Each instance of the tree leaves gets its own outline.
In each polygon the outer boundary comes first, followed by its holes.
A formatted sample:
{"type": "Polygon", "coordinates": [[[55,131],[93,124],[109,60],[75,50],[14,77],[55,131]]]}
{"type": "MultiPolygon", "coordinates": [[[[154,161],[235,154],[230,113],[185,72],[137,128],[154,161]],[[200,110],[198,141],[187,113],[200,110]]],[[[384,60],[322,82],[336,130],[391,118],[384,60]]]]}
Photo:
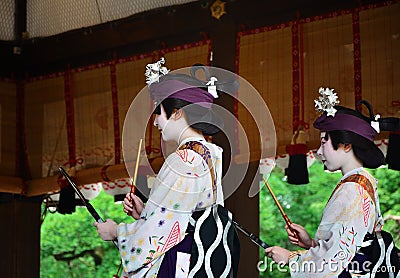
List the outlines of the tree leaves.
{"type": "MultiPolygon", "coordinates": [[[[112,277],[116,272],[120,263],[119,255],[118,251],[112,243],[101,240],[97,233],[96,229],[93,225],[94,220],[85,208],[79,206],[74,214],[68,215],[62,215],[58,213],[47,215],[41,227],[41,260],[40,277],[44,278],[49,277],[59,277],[62,272],[62,277],[112,277]]],[[[117,222],[133,222],[132,218],[125,215],[122,210],[122,206],[114,204],[113,197],[101,191],[99,196],[90,202],[104,219],[109,218],[113,219],[117,222]]]]}
{"type": "MultiPolygon", "coordinates": [[[[313,237],[321,218],[323,210],[331,194],[341,177],[341,173],[330,173],[324,172],[322,163],[315,162],[309,169],[309,184],[305,185],[291,185],[284,181],[284,173],[279,169],[275,168],[268,181],[271,187],[289,218],[293,222],[304,226],[309,233],[313,237]]],[[[284,228],[285,223],[279,211],[266,188],[260,191],[260,238],[270,245],[277,245],[292,250],[299,249],[290,244],[287,238],[287,234],[284,228]]],[[[380,200],[381,211],[384,217],[387,215],[395,215],[400,216],[400,172],[384,168],[369,170],[375,178],[379,180],[378,189],[380,200]]],[[[384,229],[392,234],[398,247],[400,244],[400,226],[393,220],[388,220],[385,225],[384,229]]],[[[280,271],[275,267],[273,271],[260,272],[260,277],[290,277],[287,267],[282,269],[287,271],[280,271]]],[[[260,248],[260,260],[264,260],[264,252],[260,248]]]]}
{"type": "MultiPolygon", "coordinates": [[[[70,215],[52,214],[47,215],[41,227],[41,278],[66,276],[67,277],[112,277],[116,272],[120,263],[120,257],[118,251],[112,243],[102,241],[99,237],[96,230],[93,226],[93,219],[85,208],[77,208],[75,213],[70,215]],[[77,257],[69,262],[56,260],[55,256],[62,253],[77,257]]],[[[306,185],[291,185],[285,182],[283,172],[279,169],[275,169],[268,180],[271,187],[291,221],[303,225],[309,232],[312,237],[315,232],[321,219],[322,212],[332,191],[341,177],[340,173],[325,173],[322,164],[315,162],[309,169],[309,177],[310,183],[306,185]]],[[[284,230],[285,223],[267,189],[263,188],[260,193],[260,238],[270,245],[278,245],[293,250],[297,249],[288,242],[286,231],[284,230]]],[[[400,216],[400,172],[383,168],[369,170],[379,181],[379,191],[381,211],[384,217],[388,215],[400,216]]],[[[131,223],[133,219],[125,215],[122,210],[122,206],[114,204],[113,197],[103,192],[96,198],[90,202],[104,219],[110,218],[118,222],[131,223]]],[[[391,233],[399,247],[399,224],[394,220],[388,220],[383,228],[391,233]]],[[[284,268],[280,271],[275,266],[273,271],[260,272],[260,277],[290,277],[288,269],[284,268]]],[[[264,252],[260,248],[260,260],[264,260],[264,252]]]]}

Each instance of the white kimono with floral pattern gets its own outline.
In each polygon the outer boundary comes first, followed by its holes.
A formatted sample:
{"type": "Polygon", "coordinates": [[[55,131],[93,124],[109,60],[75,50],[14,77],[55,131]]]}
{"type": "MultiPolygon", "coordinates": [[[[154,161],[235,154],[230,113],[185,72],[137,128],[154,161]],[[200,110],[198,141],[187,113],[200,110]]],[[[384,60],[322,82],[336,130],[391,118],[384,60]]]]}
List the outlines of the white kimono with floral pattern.
{"type": "MultiPolygon", "coordinates": [[[[156,277],[165,252],[183,240],[191,215],[194,210],[203,208],[212,205],[214,202],[210,171],[207,165],[201,156],[192,150],[184,149],[175,152],[168,156],[157,176],[151,191],[149,198],[141,215],[140,219],[130,224],[120,223],[117,232],[119,250],[122,260],[124,272],[122,277],[156,277]]],[[[216,178],[217,192],[217,204],[223,204],[223,195],[221,186],[222,162],[222,149],[215,145],[198,138],[189,138],[182,142],[181,145],[189,141],[199,141],[210,150],[216,178]]],[[[178,262],[183,270],[189,271],[189,256],[183,256],[183,261],[178,262]]]]}
{"type": "Polygon", "coordinates": [[[314,238],[317,246],[306,250],[297,251],[297,255],[291,257],[289,261],[289,266],[292,277],[337,277],[347,266],[361,246],[366,233],[381,230],[383,225],[383,219],[379,207],[379,200],[377,190],[377,180],[370,175],[364,168],[358,168],[344,175],[341,180],[343,180],[353,174],[361,174],[368,178],[374,189],[375,200],[371,200],[371,198],[367,192],[360,184],[352,182],[346,182],[341,185],[334,191],[323,212],[322,219],[314,238]]]}

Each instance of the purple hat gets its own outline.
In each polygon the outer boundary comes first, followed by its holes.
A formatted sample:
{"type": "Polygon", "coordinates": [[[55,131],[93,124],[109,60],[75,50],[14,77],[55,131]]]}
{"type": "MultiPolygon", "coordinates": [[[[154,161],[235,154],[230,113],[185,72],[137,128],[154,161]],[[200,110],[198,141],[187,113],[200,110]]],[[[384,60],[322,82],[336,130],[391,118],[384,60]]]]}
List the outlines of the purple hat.
{"type": "Polygon", "coordinates": [[[340,113],[340,111],[346,111],[344,110],[338,110],[335,116],[327,116],[326,112],[316,119],[313,125],[316,129],[323,131],[344,130],[353,132],[367,139],[372,142],[374,142],[374,139],[377,133],[377,131],[372,127],[370,123],[363,119],[352,114],[340,113]]]}
{"type": "Polygon", "coordinates": [[[357,107],[357,111],[337,105],[339,101],[334,89],[324,88],[320,87],[319,90],[320,95],[318,99],[314,100],[315,104],[316,110],[324,113],[317,118],[313,124],[314,127],[319,130],[328,132],[333,131],[347,131],[353,133],[352,139],[348,139],[354,142],[341,142],[344,143],[351,143],[356,151],[356,156],[363,162],[363,166],[370,168],[376,168],[384,164],[385,164],[385,158],[382,152],[374,143],[374,139],[380,128],[379,116],[374,115],[372,107],[368,102],[363,100],[358,102],[357,107]],[[369,117],[364,116],[360,111],[361,104],[366,105],[369,111],[369,117]]]}
{"type": "MultiPolygon", "coordinates": [[[[155,102],[156,107],[165,99],[171,98],[180,99],[190,103],[198,105],[201,109],[206,109],[207,113],[201,112],[199,114],[195,113],[200,111],[191,106],[189,111],[186,112],[189,118],[192,118],[196,124],[196,126],[192,126],[202,131],[206,135],[212,135],[220,131],[224,124],[220,117],[214,112],[212,106],[214,98],[212,94],[207,91],[202,89],[202,84],[198,87],[175,79],[164,79],[157,83],[153,83],[149,87],[150,96],[155,102]],[[197,115],[193,118],[190,115],[197,115]],[[192,109],[194,113],[191,113],[192,109]]],[[[175,78],[171,73],[169,78],[175,78]]]]}
{"type": "Polygon", "coordinates": [[[150,96],[154,100],[158,103],[167,98],[175,98],[183,100],[191,103],[195,103],[205,108],[210,109],[213,102],[214,98],[208,91],[203,89],[196,86],[191,85],[178,80],[172,79],[167,79],[169,80],[164,80],[157,83],[154,83],[149,86],[150,96]]]}
{"type": "Polygon", "coordinates": [[[223,122],[215,112],[212,106],[214,99],[218,97],[216,82],[217,78],[210,76],[208,70],[205,66],[198,64],[194,65],[190,70],[190,75],[182,74],[178,73],[174,74],[168,74],[169,70],[163,66],[165,59],[161,58],[158,62],[146,65],[146,82],[148,86],[151,99],[155,101],[156,111],[159,104],[164,100],[170,98],[179,99],[195,105],[190,107],[186,112],[189,124],[195,128],[202,131],[205,135],[211,135],[220,131],[223,126],[223,122]],[[205,72],[208,82],[202,81],[196,78],[196,71],[201,69],[205,72]]]}
{"type": "Polygon", "coordinates": [[[314,127],[322,131],[336,131],[340,130],[352,132],[363,138],[367,139],[368,144],[365,147],[361,153],[358,153],[358,158],[363,162],[363,166],[369,168],[376,168],[385,164],[385,158],[381,150],[374,144],[374,138],[378,132],[371,126],[371,121],[366,117],[357,111],[347,108],[339,106],[333,106],[337,110],[334,116],[328,116],[326,111],[313,122],[314,127]]]}

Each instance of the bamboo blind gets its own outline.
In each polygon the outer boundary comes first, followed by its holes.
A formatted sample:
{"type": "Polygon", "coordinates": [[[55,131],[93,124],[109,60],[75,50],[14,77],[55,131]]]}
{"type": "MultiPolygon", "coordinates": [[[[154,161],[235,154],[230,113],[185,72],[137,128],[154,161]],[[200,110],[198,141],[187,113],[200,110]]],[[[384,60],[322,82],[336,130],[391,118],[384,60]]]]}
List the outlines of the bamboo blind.
{"type": "Polygon", "coordinates": [[[360,11],[360,29],[361,45],[362,91],[363,99],[369,101],[373,106],[375,113],[379,113],[384,116],[391,116],[400,117],[400,22],[398,18],[400,11],[400,2],[393,5],[360,11]]]}
{"type": "Polygon", "coordinates": [[[324,87],[334,88],[339,97],[340,105],[348,107],[354,108],[354,78],[352,16],[351,14],[341,14],[337,16],[303,23],[303,33],[304,47],[303,51],[304,63],[304,121],[309,124],[308,134],[309,132],[309,147],[316,148],[319,143],[319,131],[313,128],[312,124],[319,114],[315,109],[313,100],[319,97],[318,91],[319,87],[324,87]]]}
{"type": "Polygon", "coordinates": [[[73,73],[74,110],[75,114],[75,137],[77,166],[77,170],[84,168],[90,168],[110,164],[114,164],[114,142],[113,109],[111,92],[110,71],[109,65],[95,69],[73,73]]]}
{"type": "MultiPolygon", "coordinates": [[[[357,98],[368,100],[372,104],[375,113],[379,113],[385,116],[400,116],[400,39],[400,23],[397,18],[400,11],[400,3],[388,3],[378,7],[369,7],[358,10],[350,10],[309,18],[283,25],[247,31],[239,35],[237,64],[239,74],[253,84],[266,102],[274,120],[277,139],[277,154],[285,153],[285,146],[290,143],[296,123],[292,120],[297,116],[307,125],[308,145],[310,149],[317,148],[319,143],[319,133],[311,125],[318,115],[315,111],[313,100],[317,98],[319,87],[335,88],[340,100],[340,104],[354,109],[357,98]],[[300,99],[294,98],[293,89],[295,83],[292,74],[296,67],[292,58],[294,43],[299,50],[300,72],[299,77],[300,99]],[[292,40],[293,30],[289,27],[298,24],[298,41],[292,40]],[[294,115],[293,108],[298,102],[300,115],[294,115]],[[358,77],[361,80],[359,93],[356,88],[358,77]],[[360,58],[360,64],[355,63],[358,54],[360,58]],[[360,50],[354,48],[359,45],[360,50]]],[[[248,112],[240,103],[238,109],[238,117],[241,122],[247,122],[245,129],[251,146],[259,144],[258,131],[255,127],[248,112]]],[[[245,143],[239,142],[239,146],[245,143]]]]}
{"type": "MultiPolygon", "coordinates": [[[[345,11],[240,33],[237,48],[237,73],[251,83],[258,91],[267,105],[274,121],[276,133],[278,154],[284,153],[286,145],[290,143],[293,133],[293,119],[297,116],[309,125],[309,148],[317,148],[318,134],[311,126],[316,116],[313,101],[318,95],[318,87],[334,87],[343,106],[354,107],[357,97],[370,101],[375,112],[383,115],[400,117],[400,23],[397,18],[400,11],[400,2],[388,2],[380,5],[345,11]],[[300,66],[300,99],[294,98],[293,51],[295,43],[299,50],[300,66]],[[293,38],[293,24],[298,24],[297,44],[293,38]],[[360,91],[356,92],[356,75],[360,73],[360,91]],[[296,103],[300,107],[298,116],[293,108],[296,103]],[[360,55],[360,64],[355,63],[356,55],[360,55]]],[[[118,142],[115,141],[116,129],[121,135],[126,114],[133,99],[145,86],[144,70],[147,63],[153,62],[162,56],[166,57],[168,67],[172,70],[198,63],[208,64],[210,53],[210,42],[202,42],[175,48],[114,61],[116,80],[114,85],[111,76],[111,62],[79,69],[73,69],[68,72],[71,79],[69,92],[66,88],[66,73],[57,73],[40,78],[25,80],[23,91],[23,121],[20,133],[21,138],[17,138],[17,88],[14,82],[0,81],[0,114],[1,128],[0,175],[15,175],[17,160],[17,142],[25,141],[28,166],[33,178],[52,176],[57,173],[58,166],[70,164],[71,149],[81,169],[107,165],[120,162],[114,160],[118,142]],[[74,115],[69,118],[66,112],[68,105],[74,108],[74,115]],[[75,136],[68,138],[68,128],[73,128],[75,136]],[[66,103],[67,91],[73,97],[72,102],[66,103]],[[76,149],[69,148],[72,142],[76,149]],[[117,110],[117,121],[114,115],[117,110]]],[[[260,139],[252,115],[238,102],[237,115],[245,130],[252,150],[260,145],[260,139]]],[[[160,155],[160,137],[150,118],[146,128],[145,144],[149,159],[160,155]]],[[[245,143],[239,140],[237,144],[239,153],[245,143]]],[[[150,102],[143,111],[150,112],[152,106],[150,102]]]]}
{"type": "Polygon", "coordinates": [[[38,80],[33,80],[25,84],[25,132],[28,161],[32,177],[45,177],[54,175],[57,170],[58,166],[68,164],[68,150],[66,118],[66,112],[64,98],[64,78],[61,76],[38,80]]]}
{"type": "MultiPolygon", "coordinates": [[[[146,89],[145,79],[144,75],[146,64],[154,62],[161,56],[166,57],[168,68],[173,70],[183,66],[187,67],[197,63],[207,64],[210,53],[210,42],[201,42],[155,53],[151,56],[147,54],[77,69],[72,69],[65,72],[29,80],[25,86],[25,132],[29,166],[33,178],[46,177],[58,174],[57,168],[62,165],[68,167],[72,162],[71,157],[76,159],[76,166],[77,170],[100,167],[124,161],[115,161],[116,144],[122,144],[114,141],[116,134],[122,134],[126,114],[134,98],[142,89],[146,89]],[[112,68],[115,64],[115,85],[112,81],[112,68]],[[68,116],[67,111],[73,111],[73,115],[68,116]],[[113,94],[117,95],[117,101],[113,100],[113,94]],[[71,82],[65,81],[68,75],[71,82]],[[118,110],[117,117],[112,116],[118,110]]],[[[146,128],[145,146],[148,153],[148,158],[160,156],[160,137],[159,132],[153,125],[153,119],[150,118],[146,127],[134,126],[135,133],[146,128]]],[[[148,105],[135,113],[147,113],[151,114],[153,106],[149,98],[148,105]]],[[[10,162],[15,167],[15,160],[10,162]]]]}
{"type": "MultiPolygon", "coordinates": [[[[269,109],[273,119],[275,127],[278,146],[287,145],[287,138],[290,138],[292,134],[291,122],[292,114],[292,86],[291,29],[287,25],[285,28],[281,28],[240,36],[238,64],[238,74],[252,84],[261,95],[269,109]]],[[[238,107],[238,118],[244,127],[250,146],[255,147],[259,145],[259,133],[250,113],[239,102],[238,107]]],[[[244,142],[239,141],[239,150],[244,149],[244,142]]],[[[263,102],[255,105],[264,105],[263,102]]]]}

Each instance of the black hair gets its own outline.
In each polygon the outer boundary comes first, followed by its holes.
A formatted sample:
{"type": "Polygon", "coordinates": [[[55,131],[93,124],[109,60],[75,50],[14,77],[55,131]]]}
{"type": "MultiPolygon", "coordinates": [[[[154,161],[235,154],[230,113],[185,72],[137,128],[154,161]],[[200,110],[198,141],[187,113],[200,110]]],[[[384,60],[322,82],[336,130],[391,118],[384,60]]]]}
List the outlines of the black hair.
{"type": "MultiPolygon", "coordinates": [[[[328,131],[320,129],[322,131],[326,131],[325,138],[327,141],[330,137],[333,148],[337,150],[340,145],[351,144],[355,156],[362,162],[364,167],[371,168],[377,168],[382,165],[385,165],[385,158],[381,150],[376,146],[374,142],[354,132],[347,130],[332,130],[328,131]]],[[[350,114],[363,120],[370,125],[374,122],[378,122],[380,130],[391,131],[400,130],[400,119],[392,117],[386,118],[376,117],[370,104],[367,101],[363,100],[357,103],[356,110],[340,106],[334,106],[338,114],[350,114]],[[361,108],[364,104],[368,109],[369,115],[367,116],[362,113],[361,108]]]]}
{"type": "Polygon", "coordinates": [[[351,144],[355,156],[362,162],[365,167],[372,168],[376,168],[380,166],[385,164],[385,160],[384,156],[378,157],[371,162],[370,156],[368,152],[374,147],[374,143],[367,139],[353,132],[344,130],[334,130],[332,131],[327,131],[325,137],[326,141],[329,137],[330,138],[334,149],[337,150],[340,145],[351,144]]]}
{"type": "Polygon", "coordinates": [[[161,110],[160,105],[162,105],[164,109],[168,120],[174,112],[178,109],[182,109],[186,115],[186,119],[190,127],[191,127],[207,135],[211,135],[216,132],[209,132],[210,126],[214,126],[211,122],[210,110],[197,104],[186,101],[181,99],[173,98],[165,98],[161,103],[157,105],[153,113],[154,114],[161,115],[161,110]]]}
{"type": "MultiPolygon", "coordinates": [[[[180,99],[172,98],[167,97],[159,103],[158,103],[153,113],[160,115],[161,113],[160,105],[161,103],[169,119],[175,110],[176,109],[183,109],[186,115],[189,126],[201,132],[205,135],[212,135],[220,131],[223,125],[223,121],[219,118],[218,114],[214,112],[212,108],[208,109],[197,104],[188,102],[180,99]],[[185,107],[190,105],[190,109],[186,109],[185,107]]],[[[159,82],[162,82],[168,80],[177,80],[187,84],[201,89],[207,92],[208,90],[208,82],[212,75],[209,70],[209,68],[201,64],[194,64],[190,70],[190,75],[178,73],[171,73],[161,76],[159,82]],[[200,70],[204,72],[207,81],[200,80],[196,76],[196,72],[200,70]]],[[[224,79],[218,80],[214,83],[218,94],[227,93],[232,94],[238,90],[239,83],[234,76],[230,78],[226,77],[224,79]]]]}

